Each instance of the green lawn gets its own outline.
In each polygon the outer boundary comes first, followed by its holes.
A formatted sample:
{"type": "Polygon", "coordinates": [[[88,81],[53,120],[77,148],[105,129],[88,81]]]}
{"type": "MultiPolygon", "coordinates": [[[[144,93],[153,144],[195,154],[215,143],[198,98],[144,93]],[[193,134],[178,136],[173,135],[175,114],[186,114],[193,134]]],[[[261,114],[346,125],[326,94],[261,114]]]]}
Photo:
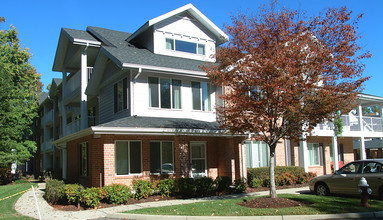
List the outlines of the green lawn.
{"type": "Polygon", "coordinates": [[[0,186],[0,219],[33,219],[25,216],[22,216],[15,211],[14,209],[14,205],[18,199],[22,194],[17,195],[7,199],[1,200],[2,199],[6,197],[10,196],[22,191],[29,189],[31,189],[31,183],[23,181],[19,181],[15,184],[13,185],[6,185],[0,186]]]}
{"type": "MultiPolygon", "coordinates": [[[[383,211],[383,201],[377,200],[369,200],[370,207],[366,208],[360,205],[360,199],[354,198],[324,197],[313,195],[297,194],[282,194],[277,196],[291,199],[305,202],[311,204],[307,206],[288,208],[282,208],[278,209],[272,208],[247,208],[236,204],[243,201],[243,199],[232,199],[203,202],[181,205],[151,208],[134,210],[126,212],[124,213],[160,215],[175,215],[198,216],[251,216],[284,215],[302,215],[348,213],[383,211]]],[[[249,201],[251,198],[247,198],[249,201]]]]}

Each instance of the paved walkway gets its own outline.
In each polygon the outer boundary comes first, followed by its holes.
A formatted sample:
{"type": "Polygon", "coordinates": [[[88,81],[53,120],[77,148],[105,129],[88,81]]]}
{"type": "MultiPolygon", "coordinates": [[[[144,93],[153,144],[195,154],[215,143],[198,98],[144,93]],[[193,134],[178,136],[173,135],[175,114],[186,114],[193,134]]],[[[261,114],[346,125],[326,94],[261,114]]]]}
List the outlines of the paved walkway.
{"type": "MultiPolygon", "coordinates": [[[[259,216],[240,217],[232,216],[222,217],[216,216],[212,217],[200,216],[168,216],[124,214],[119,212],[137,209],[173,205],[183,204],[221,199],[240,198],[263,195],[268,195],[269,191],[229,195],[204,198],[181,200],[174,200],[151,202],[129,205],[124,205],[101,209],[78,211],[60,211],[55,209],[48,204],[43,197],[45,187],[45,183],[38,183],[39,188],[35,190],[38,204],[42,219],[54,219],[58,220],[65,219],[151,219],[155,220],[160,219],[194,219],[198,220],[205,219],[223,219],[227,220],[232,219],[265,219],[265,217],[259,216]]],[[[292,216],[268,216],[267,219],[291,219],[295,220],[304,219],[354,219],[352,218],[365,219],[378,218],[383,219],[383,212],[377,212],[375,213],[361,213],[336,215],[292,216]]],[[[19,198],[15,205],[15,210],[22,215],[38,219],[38,214],[32,190],[29,190],[19,198]]],[[[277,194],[288,193],[309,193],[308,187],[303,187],[301,188],[296,188],[277,190],[277,194]]]]}

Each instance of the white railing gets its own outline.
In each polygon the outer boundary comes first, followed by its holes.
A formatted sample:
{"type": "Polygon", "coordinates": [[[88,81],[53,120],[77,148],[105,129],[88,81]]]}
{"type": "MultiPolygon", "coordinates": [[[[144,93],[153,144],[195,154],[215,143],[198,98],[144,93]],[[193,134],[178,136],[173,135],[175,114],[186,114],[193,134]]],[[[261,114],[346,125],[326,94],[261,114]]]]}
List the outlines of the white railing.
{"type": "Polygon", "coordinates": [[[54,139],[52,138],[50,139],[49,139],[44,142],[43,142],[42,146],[42,150],[45,151],[52,151],[53,149],[52,141],[53,143],[54,139]]]}
{"type": "MultiPolygon", "coordinates": [[[[362,116],[363,126],[363,130],[369,132],[382,132],[383,130],[383,123],[382,118],[378,117],[374,117],[362,116]]],[[[360,125],[358,116],[352,115],[354,114],[351,114],[347,115],[342,115],[341,117],[343,121],[343,131],[360,131],[360,125]]],[[[333,130],[334,126],[333,123],[329,122],[324,122],[326,123],[319,124],[314,128],[317,130],[333,130]]]]}
{"type": "Polygon", "coordinates": [[[66,82],[65,91],[64,97],[68,96],[74,91],[79,88],[80,88],[81,78],[81,73],[82,72],[78,71],[66,82]]]}
{"type": "Polygon", "coordinates": [[[70,123],[66,125],[65,133],[64,137],[65,136],[69,135],[78,131],[80,131],[81,126],[81,122],[79,118],[78,120],[73,121],[70,123]]]}
{"type": "Polygon", "coordinates": [[[47,123],[53,122],[53,114],[54,116],[53,111],[53,109],[49,110],[46,114],[45,113],[42,121],[44,124],[44,125],[49,124],[47,123]]]}
{"type": "Polygon", "coordinates": [[[93,67],[87,67],[87,69],[88,81],[90,79],[93,72],[93,67]]]}

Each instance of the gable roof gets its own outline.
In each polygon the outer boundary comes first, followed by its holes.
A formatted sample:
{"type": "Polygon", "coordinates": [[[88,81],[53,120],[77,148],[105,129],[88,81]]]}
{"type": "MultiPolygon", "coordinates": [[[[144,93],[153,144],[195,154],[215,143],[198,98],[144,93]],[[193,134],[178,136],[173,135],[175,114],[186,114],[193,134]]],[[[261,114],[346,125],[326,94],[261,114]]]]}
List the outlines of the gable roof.
{"type": "Polygon", "coordinates": [[[174,10],[162,15],[152,19],[148,21],[135,32],[132,35],[127,38],[128,43],[129,42],[140,34],[154,25],[176,15],[186,12],[187,12],[192,15],[195,19],[205,26],[208,30],[216,36],[216,44],[219,45],[228,41],[229,37],[203,14],[196,8],[190,3],[186,5],[174,10]]]}

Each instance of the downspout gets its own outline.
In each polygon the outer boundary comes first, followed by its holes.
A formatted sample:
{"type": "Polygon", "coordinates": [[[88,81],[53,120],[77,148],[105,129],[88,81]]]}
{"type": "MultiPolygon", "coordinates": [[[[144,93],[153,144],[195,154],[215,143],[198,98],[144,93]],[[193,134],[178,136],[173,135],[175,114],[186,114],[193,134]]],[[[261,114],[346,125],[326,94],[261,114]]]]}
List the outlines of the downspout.
{"type": "MultiPolygon", "coordinates": [[[[134,76],[133,80],[130,81],[132,81],[131,94],[131,116],[135,116],[134,111],[134,86],[138,77],[140,76],[142,72],[142,68],[140,66],[138,69],[138,73],[134,76]]],[[[129,75],[132,76],[132,74],[129,75]]]]}

